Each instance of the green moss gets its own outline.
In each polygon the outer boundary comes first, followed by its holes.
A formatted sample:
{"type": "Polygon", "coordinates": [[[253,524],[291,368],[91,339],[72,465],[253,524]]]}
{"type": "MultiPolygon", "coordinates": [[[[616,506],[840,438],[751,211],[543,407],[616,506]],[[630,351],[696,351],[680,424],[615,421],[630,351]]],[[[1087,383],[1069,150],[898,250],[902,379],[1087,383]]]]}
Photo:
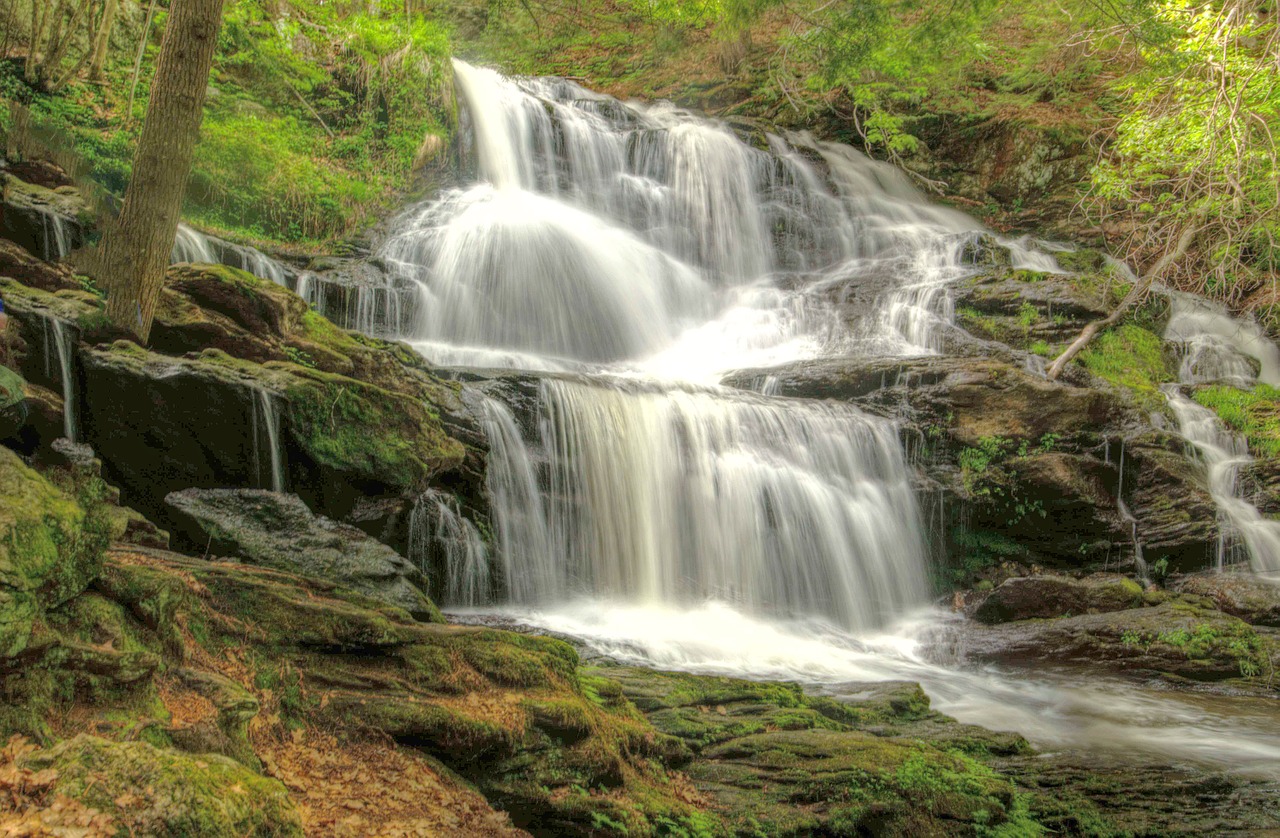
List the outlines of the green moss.
{"type": "Polygon", "coordinates": [[[1245,436],[1251,453],[1257,456],[1280,459],[1280,389],[1266,384],[1258,384],[1248,390],[1227,386],[1208,386],[1197,389],[1193,395],[1194,401],[1215,412],[1224,423],[1234,431],[1245,436]]]}
{"type": "Polygon", "coordinates": [[[13,452],[0,446],[0,658],[15,655],[25,649],[38,613],[61,603],[83,590],[99,573],[110,525],[97,507],[105,487],[98,480],[85,489],[84,499],[95,506],[88,513],[77,500],[25,465],[13,452]]]}
{"type": "Polygon", "coordinates": [[[47,750],[24,757],[21,766],[33,770],[55,770],[55,791],[110,814],[130,833],[163,836],[230,835],[279,838],[302,835],[301,823],[281,782],[260,776],[233,760],[213,754],[191,756],[157,748],[143,742],[111,742],[84,734],[47,750]]]}
{"type": "Polygon", "coordinates": [[[371,482],[411,488],[423,486],[432,475],[462,461],[464,447],[446,434],[438,419],[432,416],[421,400],[350,378],[305,370],[305,376],[287,390],[289,431],[304,450],[319,464],[350,472],[371,482]]]}
{"type": "Polygon", "coordinates": [[[1153,332],[1133,324],[1125,324],[1100,334],[1079,356],[1079,360],[1090,373],[1114,385],[1131,391],[1138,403],[1149,409],[1157,409],[1165,403],[1158,389],[1160,384],[1172,381],[1174,377],[1164,356],[1162,339],[1153,332]]]}

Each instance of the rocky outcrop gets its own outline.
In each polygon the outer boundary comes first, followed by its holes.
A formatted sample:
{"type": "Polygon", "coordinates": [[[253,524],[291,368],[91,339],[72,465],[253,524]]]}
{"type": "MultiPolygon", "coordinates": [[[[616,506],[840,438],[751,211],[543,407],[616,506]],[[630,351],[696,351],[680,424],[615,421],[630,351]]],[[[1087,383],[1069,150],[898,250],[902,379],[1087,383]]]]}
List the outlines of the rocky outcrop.
{"type": "Polygon", "coordinates": [[[332,581],[424,620],[443,621],[438,611],[423,593],[424,583],[421,571],[393,550],[357,529],[314,514],[295,496],[256,490],[205,490],[191,489],[169,495],[165,502],[178,512],[184,542],[194,546],[203,544],[206,552],[298,574],[332,581]]]}
{"type": "Polygon", "coordinates": [[[10,240],[34,255],[46,260],[60,259],[82,245],[91,216],[77,190],[72,186],[59,186],[53,189],[27,182],[4,172],[0,173],[0,237],[10,240]]]}
{"type": "Polygon", "coordinates": [[[1217,610],[1194,598],[1171,598],[1156,606],[1043,620],[1024,620],[983,628],[972,626],[964,633],[964,652],[968,660],[1023,665],[1044,663],[1089,665],[1093,671],[1111,671],[1130,675],[1166,675],[1181,679],[1211,682],[1239,679],[1239,686],[1264,690],[1278,688],[1258,676],[1269,670],[1272,662],[1280,655],[1280,638],[1255,630],[1241,620],[1217,610]]]}
{"type": "Polygon", "coordinates": [[[1113,612],[1155,603],[1161,599],[1158,595],[1146,593],[1140,585],[1127,577],[1111,574],[1101,574],[1080,579],[1063,576],[1018,577],[1005,580],[985,597],[972,612],[975,619],[985,623],[993,624],[1037,618],[1044,619],[1095,613],[1113,612]]]}
{"type": "Polygon", "coordinates": [[[1182,593],[1209,598],[1219,609],[1252,625],[1274,628],[1280,628],[1280,584],[1246,574],[1232,573],[1210,573],[1176,578],[1170,585],[1171,589],[1182,593]]]}
{"type": "Polygon", "coordinates": [[[28,381],[56,393],[65,391],[52,324],[69,332],[73,348],[71,389],[82,437],[102,458],[106,476],[124,491],[125,501],[168,528],[165,495],[188,488],[272,487],[274,460],[282,465],[284,485],[326,516],[353,523],[402,550],[407,546],[409,513],[416,498],[432,486],[443,488],[483,514],[484,437],[459,397],[458,387],[434,377],[421,357],[407,347],[339,330],[286,289],[231,268],[176,266],[161,299],[151,351],[115,337],[102,314],[101,299],[91,292],[62,290],[53,295],[1,278],[0,286],[14,319],[10,353],[28,381]]]}

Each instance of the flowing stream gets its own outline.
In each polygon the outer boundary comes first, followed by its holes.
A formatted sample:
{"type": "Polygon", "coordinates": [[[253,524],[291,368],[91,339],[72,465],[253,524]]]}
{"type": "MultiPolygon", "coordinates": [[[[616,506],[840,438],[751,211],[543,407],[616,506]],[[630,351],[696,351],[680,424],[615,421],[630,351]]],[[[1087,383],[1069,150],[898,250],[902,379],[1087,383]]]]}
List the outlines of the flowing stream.
{"type": "MultiPolygon", "coordinates": [[[[901,172],[846,148],[801,135],[738,134],[668,105],[628,105],[558,79],[512,79],[458,62],[456,84],[471,117],[478,178],[401,214],[378,255],[418,298],[398,332],[437,365],[506,368],[497,379],[531,381],[532,399],[507,400],[500,385],[483,407],[488,438],[492,537],[488,543],[449,499],[429,493],[414,508],[411,551],[420,560],[433,551],[446,557],[445,606],[468,619],[505,619],[572,636],[601,654],[647,665],[801,681],[840,695],[853,682],[906,679],[921,681],[939,709],[971,722],[1020,731],[1045,747],[1107,749],[1276,770],[1280,750],[1274,715],[1238,713],[1093,677],[1009,674],[929,663],[924,649],[950,618],[932,610],[924,529],[895,425],[851,406],[783,399],[719,386],[726,371],[826,356],[938,354],[953,323],[951,284],[976,270],[965,257],[986,232],[975,220],[927,201],[901,172]],[[853,288],[860,302],[856,317],[841,316],[831,296],[853,288]]],[[[1057,271],[1051,250],[1026,241],[1006,241],[1017,266],[1057,271]]]]}

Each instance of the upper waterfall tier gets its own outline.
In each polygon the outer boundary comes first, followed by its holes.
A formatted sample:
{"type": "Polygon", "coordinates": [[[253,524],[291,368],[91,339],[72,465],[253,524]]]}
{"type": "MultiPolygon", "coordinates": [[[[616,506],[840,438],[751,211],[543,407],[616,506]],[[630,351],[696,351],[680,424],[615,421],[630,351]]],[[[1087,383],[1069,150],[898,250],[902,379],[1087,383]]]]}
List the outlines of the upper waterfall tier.
{"type": "MultiPolygon", "coordinates": [[[[470,115],[480,182],[410,209],[399,219],[380,256],[422,289],[421,315],[404,336],[421,342],[425,353],[441,362],[556,369],[577,364],[644,364],[653,358],[669,373],[672,351],[700,371],[814,355],[834,345],[873,341],[883,353],[916,354],[937,350],[936,326],[949,320],[948,300],[937,289],[966,272],[960,255],[981,226],[961,213],[928,203],[901,172],[844,147],[808,138],[759,135],[751,146],[724,125],[664,105],[627,105],[558,79],[507,79],[490,70],[455,62],[457,87],[470,115]],[[883,313],[870,317],[865,335],[836,331],[808,297],[825,280],[847,281],[861,277],[875,278],[883,313]]],[[[1024,259],[1053,268],[1052,257],[1020,250],[1024,259]]]]}

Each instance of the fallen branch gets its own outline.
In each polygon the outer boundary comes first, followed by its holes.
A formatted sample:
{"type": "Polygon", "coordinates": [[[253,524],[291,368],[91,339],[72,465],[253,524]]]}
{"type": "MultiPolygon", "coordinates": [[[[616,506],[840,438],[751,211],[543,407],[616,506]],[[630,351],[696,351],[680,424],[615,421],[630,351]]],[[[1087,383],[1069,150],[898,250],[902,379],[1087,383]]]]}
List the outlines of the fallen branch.
{"type": "Polygon", "coordinates": [[[1199,229],[1198,224],[1187,227],[1180,236],[1174,249],[1166,253],[1137,281],[1119,304],[1107,317],[1087,324],[1079,336],[1051,365],[1046,374],[1048,380],[1056,380],[1068,364],[1102,331],[1118,323],[1130,309],[1144,298],[1155,280],[1174,263],[1185,255],[1199,229]]]}

